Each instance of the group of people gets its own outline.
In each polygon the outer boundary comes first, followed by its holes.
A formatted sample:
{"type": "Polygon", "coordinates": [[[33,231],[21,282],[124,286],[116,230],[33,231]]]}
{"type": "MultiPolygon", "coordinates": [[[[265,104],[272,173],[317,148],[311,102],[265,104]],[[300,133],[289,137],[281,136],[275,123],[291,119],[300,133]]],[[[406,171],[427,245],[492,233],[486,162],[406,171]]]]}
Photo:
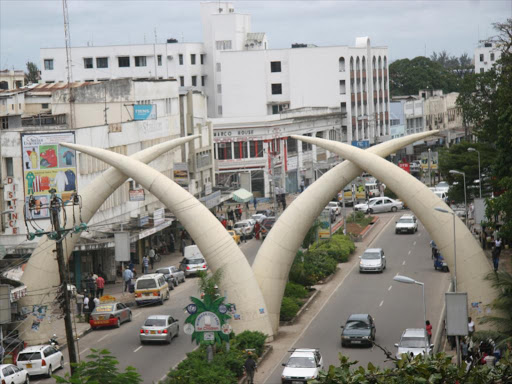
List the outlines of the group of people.
{"type": "Polygon", "coordinates": [[[97,273],[92,273],[84,279],[85,291],[87,295],[94,297],[99,297],[103,296],[103,293],[105,284],[105,280],[101,273],[95,274],[97,273]]]}

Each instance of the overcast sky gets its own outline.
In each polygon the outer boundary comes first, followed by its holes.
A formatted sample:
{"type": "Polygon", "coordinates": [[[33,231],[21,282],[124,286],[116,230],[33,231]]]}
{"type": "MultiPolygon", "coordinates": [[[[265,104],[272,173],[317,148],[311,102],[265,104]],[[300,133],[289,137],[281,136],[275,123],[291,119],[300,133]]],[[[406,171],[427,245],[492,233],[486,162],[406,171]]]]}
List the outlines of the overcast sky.
{"type": "MultiPolygon", "coordinates": [[[[252,32],[266,32],[271,48],[287,48],[293,43],[308,43],[320,46],[353,45],[357,36],[370,36],[373,45],[384,45],[389,47],[390,59],[409,58],[444,50],[457,56],[465,52],[472,56],[479,39],[487,38],[494,33],[491,24],[512,17],[512,0],[452,1],[445,0],[433,1],[310,1],[234,1],[235,12],[252,14],[252,32]]],[[[199,1],[161,1],[141,0],[95,1],[68,0],[72,46],[130,44],[155,42],[154,29],[157,34],[157,41],[162,42],[171,37],[188,42],[202,42],[199,1]]],[[[0,69],[25,69],[25,63],[30,60],[39,64],[39,47],[64,47],[62,4],[60,0],[0,0],[0,69]]]]}

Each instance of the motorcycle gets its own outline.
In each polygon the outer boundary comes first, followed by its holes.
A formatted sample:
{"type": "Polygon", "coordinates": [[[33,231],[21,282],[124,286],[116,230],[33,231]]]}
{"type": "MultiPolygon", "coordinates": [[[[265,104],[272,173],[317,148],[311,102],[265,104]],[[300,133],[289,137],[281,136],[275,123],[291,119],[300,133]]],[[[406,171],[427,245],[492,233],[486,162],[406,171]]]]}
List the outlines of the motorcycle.
{"type": "Polygon", "coordinates": [[[434,266],[435,270],[440,270],[444,272],[449,272],[448,264],[444,261],[444,259],[440,253],[438,253],[436,257],[434,259],[434,266]]]}
{"type": "Polygon", "coordinates": [[[56,349],[59,350],[59,344],[57,339],[57,335],[56,334],[52,334],[54,335],[49,339],[49,344],[56,349]]]}

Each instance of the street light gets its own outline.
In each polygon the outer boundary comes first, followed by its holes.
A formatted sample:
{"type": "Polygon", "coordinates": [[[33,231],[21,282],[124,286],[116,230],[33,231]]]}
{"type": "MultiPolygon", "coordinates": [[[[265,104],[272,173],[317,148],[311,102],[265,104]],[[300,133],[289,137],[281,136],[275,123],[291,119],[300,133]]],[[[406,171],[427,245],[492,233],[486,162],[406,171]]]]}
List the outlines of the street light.
{"type": "MultiPolygon", "coordinates": [[[[424,318],[424,328],[426,325],[426,307],[425,296],[424,283],[420,282],[408,277],[400,275],[396,275],[393,279],[395,281],[408,284],[413,284],[420,285],[422,288],[422,292],[424,311],[423,310],[424,318]]],[[[425,345],[424,358],[427,359],[427,354],[429,346],[428,345],[428,337],[426,334],[426,329],[425,331],[425,345]]]]}
{"type": "Polygon", "coordinates": [[[468,214],[467,205],[466,188],[465,173],[461,171],[454,170],[450,170],[449,173],[452,174],[458,174],[463,175],[464,191],[465,210],[465,223],[467,227],[468,225],[468,214]]]}
{"type": "Polygon", "coordinates": [[[482,180],[481,174],[480,161],[480,152],[474,148],[471,147],[467,149],[469,153],[470,152],[477,152],[478,156],[478,165],[479,183],[479,197],[482,198],[481,180],[482,180]]]}

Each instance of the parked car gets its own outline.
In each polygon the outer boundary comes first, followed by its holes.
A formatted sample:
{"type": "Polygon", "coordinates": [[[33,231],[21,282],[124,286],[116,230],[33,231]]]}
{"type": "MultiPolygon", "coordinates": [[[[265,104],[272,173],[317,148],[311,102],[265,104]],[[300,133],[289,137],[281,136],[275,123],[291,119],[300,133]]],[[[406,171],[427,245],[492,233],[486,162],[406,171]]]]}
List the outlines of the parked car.
{"type": "Polygon", "coordinates": [[[366,213],[370,212],[369,211],[369,204],[378,199],[380,199],[380,197],[373,197],[375,198],[371,198],[364,203],[357,204],[354,206],[354,210],[357,211],[362,211],[366,213]]]}
{"type": "Polygon", "coordinates": [[[415,216],[413,215],[404,215],[397,221],[396,222],[395,228],[395,232],[396,234],[403,233],[413,233],[417,232],[418,228],[417,220],[415,216]]]}
{"type": "Polygon", "coordinates": [[[241,240],[240,242],[240,236],[233,230],[229,230],[226,232],[228,232],[235,242],[236,244],[240,244],[241,240]]]}
{"type": "Polygon", "coordinates": [[[169,286],[163,274],[159,273],[154,273],[141,276],[136,280],[135,287],[135,301],[137,305],[156,303],[163,305],[164,300],[169,299],[169,286]]]}
{"type": "Polygon", "coordinates": [[[128,322],[132,320],[132,313],[130,309],[125,304],[117,302],[111,303],[104,303],[96,306],[90,316],[89,323],[93,330],[102,327],[114,326],[119,328],[122,322],[128,322]]]}
{"type": "Polygon", "coordinates": [[[338,203],[336,202],[330,201],[326,207],[327,208],[329,208],[333,210],[336,216],[339,216],[341,213],[341,209],[338,203]]]}
{"type": "Polygon", "coordinates": [[[208,269],[207,263],[203,257],[188,258],[184,257],[180,263],[179,269],[183,271],[187,277],[191,275],[197,274],[199,272],[206,272],[208,269]]]}
{"type": "Polygon", "coordinates": [[[252,238],[254,235],[254,230],[255,220],[253,219],[248,219],[246,220],[240,221],[236,223],[235,224],[233,228],[236,233],[240,236],[244,233],[247,239],[248,238],[252,238]]]}
{"type": "Polygon", "coordinates": [[[8,384],[29,384],[29,375],[27,370],[12,364],[0,364],[0,382],[8,384]]]}
{"type": "Polygon", "coordinates": [[[281,377],[281,383],[285,384],[306,383],[317,378],[320,370],[324,370],[323,363],[323,359],[318,349],[301,348],[298,348],[288,351],[292,353],[287,363],[282,364],[284,367],[281,377]]]}
{"type": "Polygon", "coordinates": [[[179,322],[171,316],[165,315],[150,315],[145,321],[139,332],[139,336],[141,344],[145,344],[146,342],[157,341],[162,341],[167,343],[171,343],[172,339],[179,335],[179,322]]]}
{"type": "Polygon", "coordinates": [[[45,375],[50,378],[52,374],[57,369],[64,367],[64,358],[62,352],[49,345],[40,345],[24,348],[19,354],[17,358],[17,367],[26,370],[30,376],[35,375],[45,375]]]}
{"type": "Polygon", "coordinates": [[[372,346],[374,340],[375,342],[376,329],[374,320],[370,314],[351,314],[347,320],[345,325],[341,326],[342,330],[341,337],[341,343],[342,347],[353,345],[365,345],[372,346]]]}
{"type": "Polygon", "coordinates": [[[185,278],[185,273],[174,266],[170,266],[166,267],[160,268],[156,270],[156,273],[160,273],[163,274],[169,285],[170,287],[171,285],[175,286],[179,285],[179,283],[185,282],[186,276],[185,278]]]}
{"type": "Polygon", "coordinates": [[[399,209],[403,209],[404,205],[402,201],[394,200],[388,197],[381,197],[377,198],[368,205],[368,213],[389,212],[395,212],[399,209]]]}
{"type": "Polygon", "coordinates": [[[434,194],[446,203],[448,203],[449,199],[448,196],[448,192],[442,191],[440,190],[436,190],[435,192],[434,190],[434,194]]]}
{"type": "Polygon", "coordinates": [[[261,225],[260,234],[263,240],[264,239],[265,239],[268,234],[268,233],[272,228],[275,223],[276,219],[275,217],[268,217],[262,221],[261,225]]]}
{"type": "Polygon", "coordinates": [[[261,214],[267,216],[265,217],[270,217],[274,215],[274,212],[272,210],[268,209],[263,209],[265,210],[258,210],[257,209],[256,214],[261,214]]]}
{"type": "Polygon", "coordinates": [[[327,207],[323,209],[323,211],[322,215],[328,215],[330,218],[330,222],[331,224],[335,222],[336,220],[336,215],[335,210],[329,207],[327,207]]]}
{"type": "Polygon", "coordinates": [[[369,248],[360,256],[360,260],[359,269],[360,273],[365,272],[380,272],[382,273],[385,268],[386,270],[386,259],[382,248],[369,248]]]}
{"type": "Polygon", "coordinates": [[[401,360],[402,354],[410,355],[411,353],[415,356],[419,354],[425,354],[425,347],[427,347],[427,353],[429,357],[433,356],[433,351],[434,345],[428,343],[428,337],[425,329],[421,328],[408,328],[403,332],[399,343],[394,343],[397,348],[396,358],[401,360]]]}
{"type": "Polygon", "coordinates": [[[251,217],[257,222],[261,224],[262,221],[267,218],[267,216],[263,214],[253,214],[251,217]]]}
{"type": "Polygon", "coordinates": [[[446,192],[446,193],[448,192],[450,187],[448,183],[445,181],[440,181],[435,187],[437,191],[446,192]]]}

